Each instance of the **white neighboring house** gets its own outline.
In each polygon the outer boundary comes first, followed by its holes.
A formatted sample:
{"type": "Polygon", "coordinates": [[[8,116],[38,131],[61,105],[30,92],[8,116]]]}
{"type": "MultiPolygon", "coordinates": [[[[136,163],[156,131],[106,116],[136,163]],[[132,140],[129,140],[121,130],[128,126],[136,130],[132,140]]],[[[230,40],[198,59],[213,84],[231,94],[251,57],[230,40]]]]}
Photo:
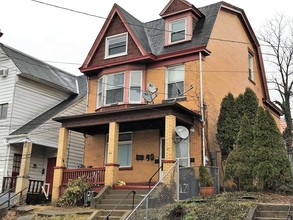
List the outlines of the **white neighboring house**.
{"type": "MultiPolygon", "coordinates": [[[[5,190],[13,185],[11,182],[19,173],[20,166],[23,148],[23,144],[28,141],[32,143],[32,152],[30,156],[29,175],[29,179],[43,181],[52,185],[53,179],[53,173],[56,162],[58,139],[58,135],[60,124],[51,119],[55,117],[70,115],[81,114],[86,112],[87,82],[85,76],[75,76],[12,48],[0,43],[0,189],[5,190]]],[[[67,168],[73,168],[83,163],[84,139],[83,135],[79,133],[71,132],[70,136],[67,168]]]]}

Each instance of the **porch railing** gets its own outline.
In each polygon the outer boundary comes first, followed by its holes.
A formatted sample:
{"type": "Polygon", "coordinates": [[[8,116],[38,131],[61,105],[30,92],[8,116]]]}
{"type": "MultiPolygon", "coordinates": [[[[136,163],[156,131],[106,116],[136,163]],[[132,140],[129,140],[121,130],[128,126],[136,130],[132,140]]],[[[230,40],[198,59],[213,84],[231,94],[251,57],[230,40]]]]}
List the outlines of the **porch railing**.
{"type": "MultiPolygon", "coordinates": [[[[44,185],[44,181],[40,180],[37,180],[29,179],[28,193],[36,194],[40,194],[42,192],[42,188],[40,188],[44,185]]],[[[3,179],[2,192],[5,192],[9,190],[13,190],[11,191],[14,192],[16,187],[17,177],[15,176],[11,177],[3,177],[3,179]]]]}
{"type": "Polygon", "coordinates": [[[44,181],[40,180],[35,180],[29,179],[29,182],[28,193],[33,194],[41,194],[42,192],[42,186],[44,185],[44,181]]]}
{"type": "Polygon", "coordinates": [[[86,179],[89,184],[93,186],[95,186],[104,185],[105,175],[105,168],[79,168],[77,169],[64,169],[63,173],[62,184],[64,186],[66,186],[68,183],[70,179],[75,179],[79,177],[86,179]]]}
{"type": "Polygon", "coordinates": [[[2,192],[6,192],[6,191],[11,189],[15,189],[16,185],[17,176],[12,176],[14,177],[3,177],[2,192]]]}

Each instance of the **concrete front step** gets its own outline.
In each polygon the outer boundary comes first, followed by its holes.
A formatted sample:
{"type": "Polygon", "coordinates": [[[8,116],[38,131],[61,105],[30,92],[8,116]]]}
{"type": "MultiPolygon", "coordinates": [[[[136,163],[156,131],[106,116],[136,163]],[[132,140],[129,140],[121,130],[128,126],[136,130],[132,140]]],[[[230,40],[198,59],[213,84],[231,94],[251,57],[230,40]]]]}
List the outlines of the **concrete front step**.
{"type": "MultiPolygon", "coordinates": [[[[104,198],[106,199],[102,199],[100,203],[101,204],[117,204],[122,200],[119,198],[104,198]]],[[[131,199],[127,199],[122,202],[125,204],[132,204],[133,200],[131,199]]],[[[141,200],[141,197],[140,199],[136,198],[135,200],[134,198],[134,204],[138,204],[141,200]]]]}
{"type": "MultiPolygon", "coordinates": [[[[256,209],[255,211],[254,220],[287,220],[288,215],[289,205],[279,204],[259,204],[256,209]]],[[[292,215],[293,214],[293,210],[289,213],[292,215]]]]}
{"type": "MultiPolygon", "coordinates": [[[[110,214],[109,219],[112,220],[120,220],[125,219],[130,212],[129,210],[115,210],[110,214]]],[[[104,220],[107,216],[112,210],[96,210],[89,218],[89,219],[94,220],[104,220]]]]}

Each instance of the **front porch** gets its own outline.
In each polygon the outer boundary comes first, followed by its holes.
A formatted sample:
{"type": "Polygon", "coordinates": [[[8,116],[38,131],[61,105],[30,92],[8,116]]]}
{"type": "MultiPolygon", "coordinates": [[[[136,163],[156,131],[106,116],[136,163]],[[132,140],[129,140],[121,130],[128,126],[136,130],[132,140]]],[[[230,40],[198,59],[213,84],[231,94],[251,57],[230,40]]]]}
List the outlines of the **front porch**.
{"type": "MultiPolygon", "coordinates": [[[[147,183],[152,175],[156,172],[160,166],[164,164],[164,171],[158,174],[154,177],[153,182],[157,182],[160,176],[174,164],[178,155],[183,152],[176,150],[176,140],[175,127],[180,125],[193,130],[185,144],[188,148],[185,150],[188,154],[185,159],[187,164],[199,165],[201,162],[201,136],[199,118],[199,114],[186,108],[178,103],[163,103],[165,104],[147,105],[122,109],[108,109],[104,111],[74,116],[62,117],[53,119],[62,123],[62,128],[60,128],[57,161],[55,169],[52,197],[52,203],[57,202],[64,185],[64,173],[68,172],[66,167],[68,140],[68,132],[71,130],[78,132],[83,133],[85,138],[84,165],[93,169],[104,167],[104,170],[99,169],[100,174],[97,181],[93,184],[110,186],[112,187],[120,181],[133,184],[147,183]],[[104,177],[100,176],[104,173],[104,177]]],[[[78,172],[79,168],[74,171],[78,172]]]]}

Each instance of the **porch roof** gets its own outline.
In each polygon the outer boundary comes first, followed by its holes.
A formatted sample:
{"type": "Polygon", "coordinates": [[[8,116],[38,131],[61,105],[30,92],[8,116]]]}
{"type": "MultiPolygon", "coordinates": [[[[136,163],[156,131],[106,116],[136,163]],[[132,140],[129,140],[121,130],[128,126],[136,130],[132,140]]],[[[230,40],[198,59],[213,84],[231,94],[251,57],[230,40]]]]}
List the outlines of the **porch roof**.
{"type": "Polygon", "coordinates": [[[54,118],[53,120],[57,121],[62,123],[62,127],[78,132],[91,135],[96,134],[104,134],[108,133],[109,129],[109,122],[115,122],[119,123],[119,132],[130,131],[152,129],[159,129],[163,131],[165,127],[165,115],[173,115],[176,117],[176,121],[177,125],[182,125],[187,127],[191,127],[195,122],[195,120],[199,120],[201,117],[199,113],[191,110],[177,103],[164,103],[162,104],[144,105],[142,106],[126,108],[126,109],[113,110],[102,112],[89,113],[80,115],[68,116],[54,118]]]}

